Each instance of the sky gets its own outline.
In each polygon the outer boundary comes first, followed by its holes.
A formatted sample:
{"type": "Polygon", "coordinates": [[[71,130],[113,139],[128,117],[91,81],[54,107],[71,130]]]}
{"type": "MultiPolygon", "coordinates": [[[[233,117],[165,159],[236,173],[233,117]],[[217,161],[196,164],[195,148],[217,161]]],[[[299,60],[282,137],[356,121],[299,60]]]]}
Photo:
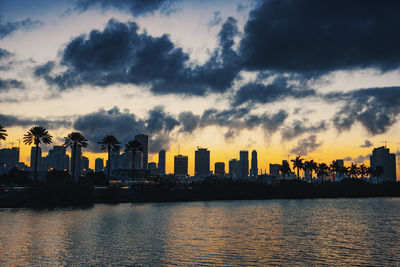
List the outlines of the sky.
{"type": "MultiPolygon", "coordinates": [[[[193,175],[195,150],[198,146],[210,148],[212,170],[215,162],[222,161],[227,165],[230,158],[239,158],[239,150],[258,150],[259,169],[268,171],[268,165],[297,155],[320,162],[328,162],[342,157],[348,165],[352,162],[369,164],[369,157],[374,147],[383,146],[385,141],[392,152],[400,156],[400,34],[399,1],[384,1],[252,0],[189,1],[169,0],[76,0],[56,1],[0,0],[0,124],[7,129],[8,139],[0,143],[1,148],[16,146],[30,127],[37,125],[47,128],[54,138],[53,145],[62,145],[64,136],[73,131],[80,131],[91,143],[84,152],[93,168],[95,157],[107,158],[96,143],[105,135],[114,134],[124,145],[138,133],[150,135],[150,161],[158,161],[157,152],[162,149],[167,150],[167,172],[173,172],[173,154],[189,155],[189,173],[193,175]]],[[[30,147],[21,144],[21,160],[29,165],[30,147]]],[[[51,145],[42,149],[47,152],[51,145]]]]}

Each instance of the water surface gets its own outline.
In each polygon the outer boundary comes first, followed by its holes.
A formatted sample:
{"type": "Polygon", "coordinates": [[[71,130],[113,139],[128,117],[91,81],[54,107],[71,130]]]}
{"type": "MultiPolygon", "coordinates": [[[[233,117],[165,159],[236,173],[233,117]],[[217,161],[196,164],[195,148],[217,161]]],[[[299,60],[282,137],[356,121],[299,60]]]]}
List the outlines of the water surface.
{"type": "Polygon", "coordinates": [[[85,209],[32,210],[28,209],[0,209],[0,265],[133,265],[137,266],[188,265],[248,266],[273,265],[378,265],[391,266],[400,264],[400,198],[370,198],[368,199],[325,199],[291,200],[231,201],[176,203],[167,203],[100,205],[85,209]]]}

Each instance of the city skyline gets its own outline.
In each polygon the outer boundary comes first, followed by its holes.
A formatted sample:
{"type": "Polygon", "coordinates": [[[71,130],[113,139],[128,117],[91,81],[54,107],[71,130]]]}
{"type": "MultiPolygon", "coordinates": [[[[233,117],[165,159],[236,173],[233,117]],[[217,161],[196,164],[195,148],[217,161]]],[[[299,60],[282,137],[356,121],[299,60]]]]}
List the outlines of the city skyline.
{"type": "MultiPolygon", "coordinates": [[[[368,163],[372,147],[380,147],[386,143],[396,155],[400,155],[399,92],[400,79],[398,46],[399,40],[392,34],[399,27],[397,17],[390,11],[396,9],[398,2],[356,2],[338,1],[329,5],[314,1],[297,1],[292,5],[278,1],[160,1],[139,7],[126,0],[120,5],[98,1],[35,1],[34,6],[30,1],[22,0],[13,1],[3,0],[0,4],[0,91],[1,103],[0,124],[7,128],[9,137],[0,143],[1,148],[15,147],[29,127],[37,125],[45,127],[56,137],[53,144],[61,146],[63,137],[72,131],[79,131],[90,140],[89,147],[83,151],[93,170],[96,157],[108,158],[95,143],[104,135],[113,134],[123,143],[140,133],[149,135],[149,161],[158,162],[158,152],[163,148],[168,154],[166,164],[167,173],[173,173],[173,155],[188,155],[189,174],[194,174],[194,149],[199,146],[212,149],[210,167],[213,171],[215,162],[225,162],[226,168],[230,159],[239,157],[237,151],[257,149],[259,170],[270,164],[299,155],[323,163],[342,157],[347,162],[368,163]],[[272,26],[274,21],[281,21],[278,33],[272,26]],[[344,28],[342,21],[355,26],[344,28]],[[386,12],[369,13],[380,8],[386,12]],[[367,46],[359,40],[369,40],[367,46]],[[318,40],[311,38],[318,32],[318,40]],[[337,10],[347,10],[344,15],[337,10]]],[[[21,161],[28,162],[31,147],[21,144],[21,161]]],[[[42,146],[45,155],[51,146],[42,146]]]]}

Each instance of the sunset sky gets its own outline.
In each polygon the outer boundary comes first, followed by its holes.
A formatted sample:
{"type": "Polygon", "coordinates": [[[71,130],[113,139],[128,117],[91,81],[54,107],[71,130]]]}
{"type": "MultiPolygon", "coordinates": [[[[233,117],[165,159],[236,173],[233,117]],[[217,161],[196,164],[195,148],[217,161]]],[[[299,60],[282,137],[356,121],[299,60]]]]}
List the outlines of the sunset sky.
{"type": "MultiPolygon", "coordinates": [[[[227,0],[212,1],[136,0],[69,0],[65,1],[37,0],[0,0],[0,124],[6,128],[9,137],[0,143],[1,148],[15,146],[29,128],[35,125],[45,126],[54,137],[54,144],[42,147],[46,153],[51,146],[62,144],[64,136],[73,131],[81,131],[91,144],[83,153],[90,158],[92,168],[96,157],[107,157],[96,143],[104,135],[113,134],[124,144],[138,133],[150,135],[150,161],[158,161],[157,153],[161,149],[167,150],[167,172],[173,172],[173,154],[189,155],[189,172],[193,175],[195,150],[197,146],[210,148],[212,170],[215,162],[239,157],[239,150],[258,150],[259,169],[268,170],[267,164],[301,155],[305,158],[328,162],[340,158],[352,162],[369,164],[369,155],[373,148],[386,144],[400,158],[400,29],[400,1],[361,1],[279,0],[261,1],[227,0]]],[[[29,165],[30,147],[21,144],[21,160],[29,165]]]]}

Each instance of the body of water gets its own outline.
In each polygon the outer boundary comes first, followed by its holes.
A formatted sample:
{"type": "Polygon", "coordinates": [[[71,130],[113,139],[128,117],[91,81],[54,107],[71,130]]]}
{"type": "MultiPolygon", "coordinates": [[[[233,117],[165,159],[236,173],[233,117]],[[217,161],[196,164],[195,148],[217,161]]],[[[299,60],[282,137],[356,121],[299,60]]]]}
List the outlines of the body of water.
{"type": "Polygon", "coordinates": [[[176,203],[123,204],[113,205],[98,205],[85,209],[64,209],[46,210],[16,209],[0,209],[0,265],[119,265],[140,266],[191,265],[242,266],[289,265],[381,265],[387,266],[400,265],[400,198],[369,198],[367,199],[318,199],[296,200],[228,201],[176,203]]]}

